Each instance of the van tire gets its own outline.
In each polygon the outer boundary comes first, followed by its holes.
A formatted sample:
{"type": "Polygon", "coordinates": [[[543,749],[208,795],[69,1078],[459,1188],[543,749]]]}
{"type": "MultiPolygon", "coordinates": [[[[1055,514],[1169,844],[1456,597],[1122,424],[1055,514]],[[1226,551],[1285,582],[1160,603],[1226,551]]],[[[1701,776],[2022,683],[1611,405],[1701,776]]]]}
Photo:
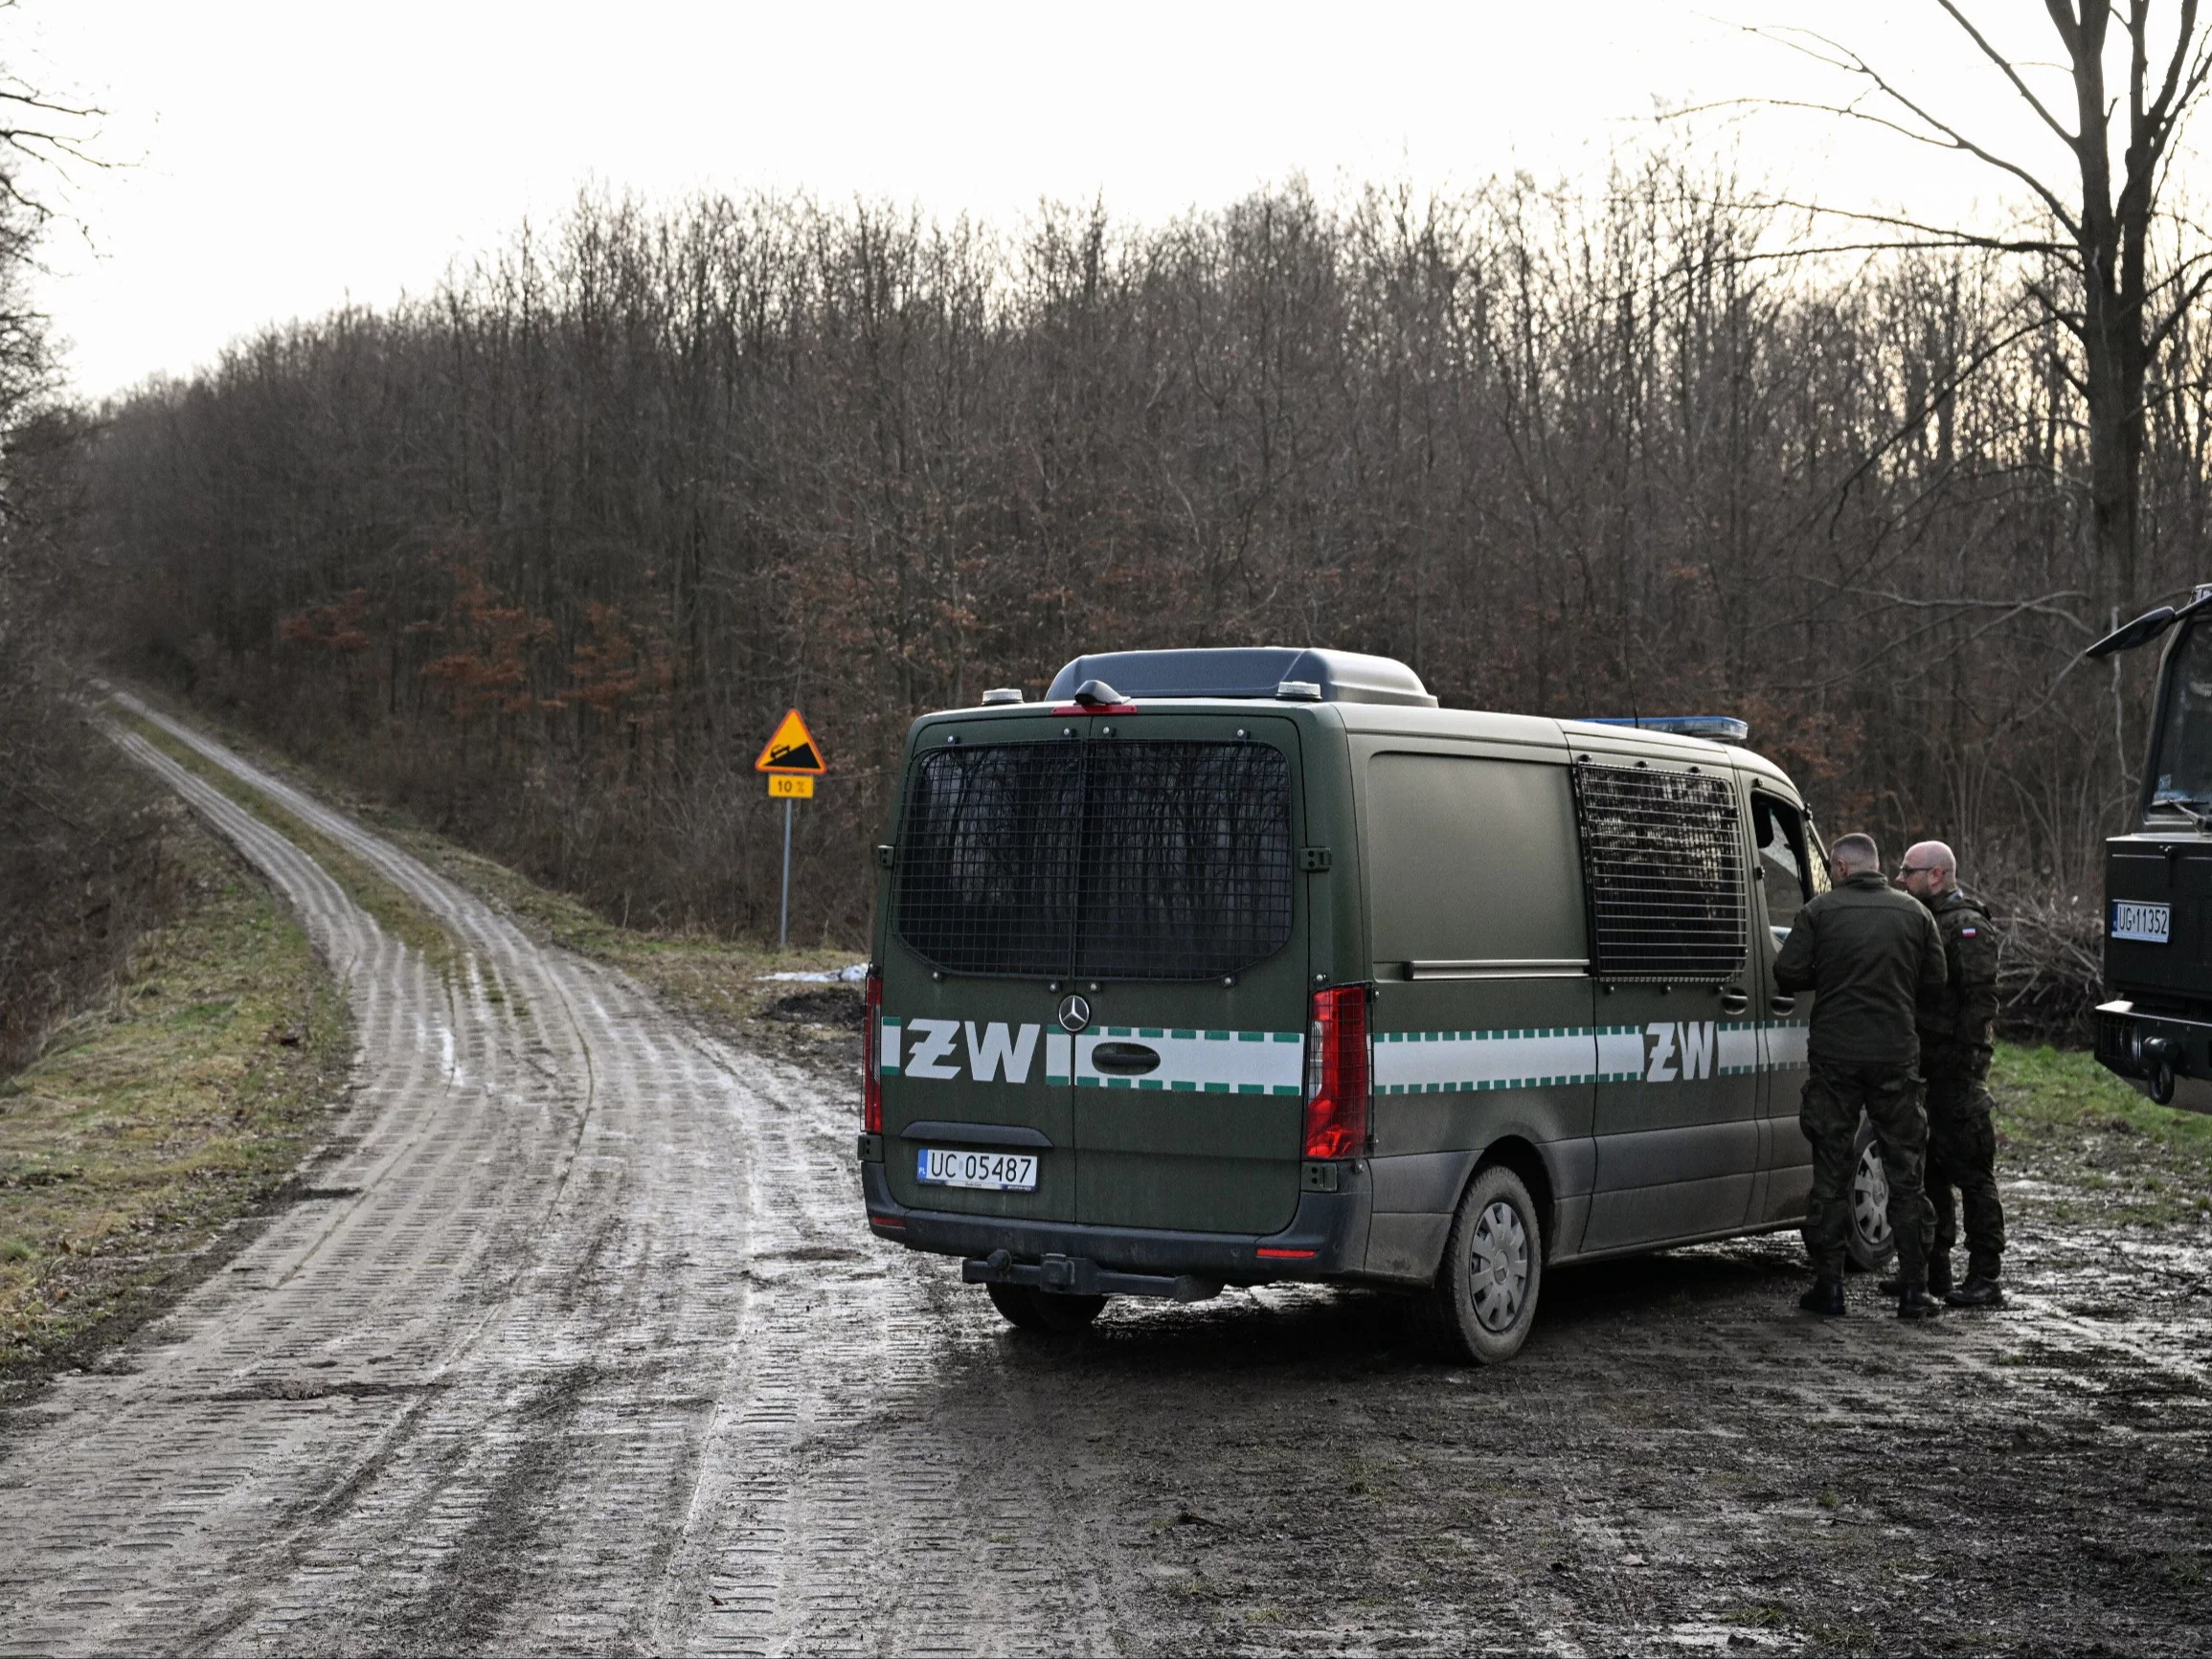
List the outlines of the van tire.
{"type": "Polygon", "coordinates": [[[1080,1333],[1094,1322],[1104,1308],[1107,1298],[1102,1295],[1081,1295],[1045,1291],[1033,1291],[1033,1302],[1041,1324],[1046,1330],[1064,1334],[1080,1333]]]}
{"type": "Polygon", "coordinates": [[[1502,1363],[1520,1351],[1530,1330],[1539,1299],[1543,1264],[1542,1234],[1535,1204],[1520,1176],[1501,1163],[1478,1171],[1456,1213],[1433,1287],[1417,1304],[1417,1323],[1431,1343],[1453,1357],[1488,1365],[1502,1363]]]}
{"type": "Polygon", "coordinates": [[[985,1287],[992,1302],[1002,1315],[1017,1329],[1066,1334],[1078,1333],[1088,1328],[1102,1311],[1107,1298],[1102,1295],[1082,1295],[1042,1291],[1030,1287],[991,1283],[985,1287]]]}
{"type": "Polygon", "coordinates": [[[1889,1267],[1896,1257],[1896,1242],[1889,1227],[1885,1208],[1887,1183],[1877,1136],[1869,1119],[1862,1113],[1854,1142],[1852,1175],[1844,1196],[1849,1219],[1846,1234],[1846,1250],[1851,1265],[1863,1271],[1879,1271],[1889,1267]]]}
{"type": "Polygon", "coordinates": [[[995,1308],[1007,1322],[1018,1329],[1030,1330],[1046,1330],[1044,1319],[1037,1310],[1035,1293],[1029,1287],[991,1283],[986,1285],[987,1293],[995,1308]]]}

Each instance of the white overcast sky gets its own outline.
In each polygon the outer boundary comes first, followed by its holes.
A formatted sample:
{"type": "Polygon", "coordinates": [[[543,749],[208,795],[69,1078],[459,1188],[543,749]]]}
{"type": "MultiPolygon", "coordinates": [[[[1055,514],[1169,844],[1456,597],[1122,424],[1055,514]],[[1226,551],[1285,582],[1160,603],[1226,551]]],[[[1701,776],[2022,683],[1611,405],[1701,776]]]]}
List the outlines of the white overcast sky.
{"type": "MultiPolygon", "coordinates": [[[[1080,7],[948,0],[835,6],[467,0],[23,0],[0,18],[0,53],[34,85],[104,106],[97,149],[124,166],[74,177],[69,202],[91,235],[56,236],[42,291],[78,390],[96,397],[157,372],[186,373],[259,325],[430,289],[451,261],[499,242],[525,216],[553,216],[587,184],[669,200],[699,190],[803,189],[830,201],[858,194],[1010,220],[1045,198],[1104,201],[1118,216],[1156,221],[1303,171],[1321,191],[1370,178],[1460,187],[1522,167],[1546,179],[1593,177],[1615,147],[1648,139],[1655,106],[1739,97],[1837,97],[1844,86],[1742,26],[1800,24],[1844,38],[1964,121],[2053,172],[2063,158],[1929,0],[1865,5],[1791,0],[1590,0],[1586,5],[1120,1],[1080,7]]],[[[1995,215],[2004,204],[1982,168],[1821,121],[1766,112],[1713,131],[1756,177],[1828,200],[1995,215]]],[[[1991,32],[2030,59],[2056,56],[2040,6],[1980,0],[1991,32]]]]}

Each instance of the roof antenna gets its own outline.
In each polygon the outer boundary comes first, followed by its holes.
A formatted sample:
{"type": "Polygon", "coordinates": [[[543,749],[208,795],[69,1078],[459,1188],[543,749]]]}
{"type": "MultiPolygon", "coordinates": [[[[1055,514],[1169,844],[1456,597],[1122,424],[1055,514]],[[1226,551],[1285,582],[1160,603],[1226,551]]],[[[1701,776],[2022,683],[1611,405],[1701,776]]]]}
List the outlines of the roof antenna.
{"type": "Polygon", "coordinates": [[[1623,661],[1628,682],[1632,715],[1633,729],[1641,729],[1640,712],[1637,697],[1636,678],[1633,663],[1632,648],[1624,636],[1623,642],[1623,661]]]}

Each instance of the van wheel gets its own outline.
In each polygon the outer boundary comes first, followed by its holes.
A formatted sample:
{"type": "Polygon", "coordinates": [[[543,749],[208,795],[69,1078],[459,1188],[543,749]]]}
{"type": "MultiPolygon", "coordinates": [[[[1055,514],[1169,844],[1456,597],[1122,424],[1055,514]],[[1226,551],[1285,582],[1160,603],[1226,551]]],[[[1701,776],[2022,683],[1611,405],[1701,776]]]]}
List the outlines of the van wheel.
{"type": "Polygon", "coordinates": [[[1494,1165],[1479,1171],[1457,1207],[1434,1287],[1424,1299],[1420,1320],[1432,1341],[1452,1355],[1484,1364],[1503,1363],[1519,1351],[1532,1327],[1542,1278],[1542,1235],[1533,1201],[1521,1178],[1506,1166],[1494,1165]]]}
{"type": "Polygon", "coordinates": [[[1042,1291],[1030,1287],[991,1283],[985,1288],[998,1312],[1015,1328],[1064,1334],[1079,1333],[1095,1320],[1108,1299],[1102,1295],[1080,1295],[1042,1291]]]}
{"type": "Polygon", "coordinates": [[[1896,1247],[1886,1213],[1888,1188],[1879,1143],[1870,1122],[1862,1115],[1855,1141],[1855,1159],[1846,1199],[1849,1221],[1846,1246],[1850,1261],[1862,1270],[1877,1271],[1888,1266],[1894,1257],[1896,1247]]]}
{"type": "Polygon", "coordinates": [[[991,1283],[985,1287],[989,1297],[996,1309],[1008,1323],[1019,1329],[1041,1330],[1047,1328],[1036,1307],[1036,1294],[1029,1287],[991,1283]]]}
{"type": "Polygon", "coordinates": [[[1083,1331],[1095,1321],[1103,1309],[1107,1299],[1102,1295],[1080,1295],[1039,1290],[1033,1292],[1034,1305],[1043,1327],[1055,1333],[1072,1334],[1083,1331]]]}

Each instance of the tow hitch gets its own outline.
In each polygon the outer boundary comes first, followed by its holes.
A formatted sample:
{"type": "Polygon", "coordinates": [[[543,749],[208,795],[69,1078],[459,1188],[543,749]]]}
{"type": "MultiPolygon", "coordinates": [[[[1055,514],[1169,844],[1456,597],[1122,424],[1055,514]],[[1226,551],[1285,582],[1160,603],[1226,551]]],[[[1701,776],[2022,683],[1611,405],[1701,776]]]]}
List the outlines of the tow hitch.
{"type": "Polygon", "coordinates": [[[1016,1261],[1008,1250],[1000,1248],[982,1258],[966,1258],[961,1266],[964,1283],[1020,1285],[1051,1292],[1081,1295],[1128,1295],[1164,1298],[1180,1303],[1195,1303],[1219,1295],[1223,1282],[1191,1274],[1162,1275],[1133,1273],[1102,1267],[1092,1259],[1049,1252],[1036,1262],[1016,1261]]]}

